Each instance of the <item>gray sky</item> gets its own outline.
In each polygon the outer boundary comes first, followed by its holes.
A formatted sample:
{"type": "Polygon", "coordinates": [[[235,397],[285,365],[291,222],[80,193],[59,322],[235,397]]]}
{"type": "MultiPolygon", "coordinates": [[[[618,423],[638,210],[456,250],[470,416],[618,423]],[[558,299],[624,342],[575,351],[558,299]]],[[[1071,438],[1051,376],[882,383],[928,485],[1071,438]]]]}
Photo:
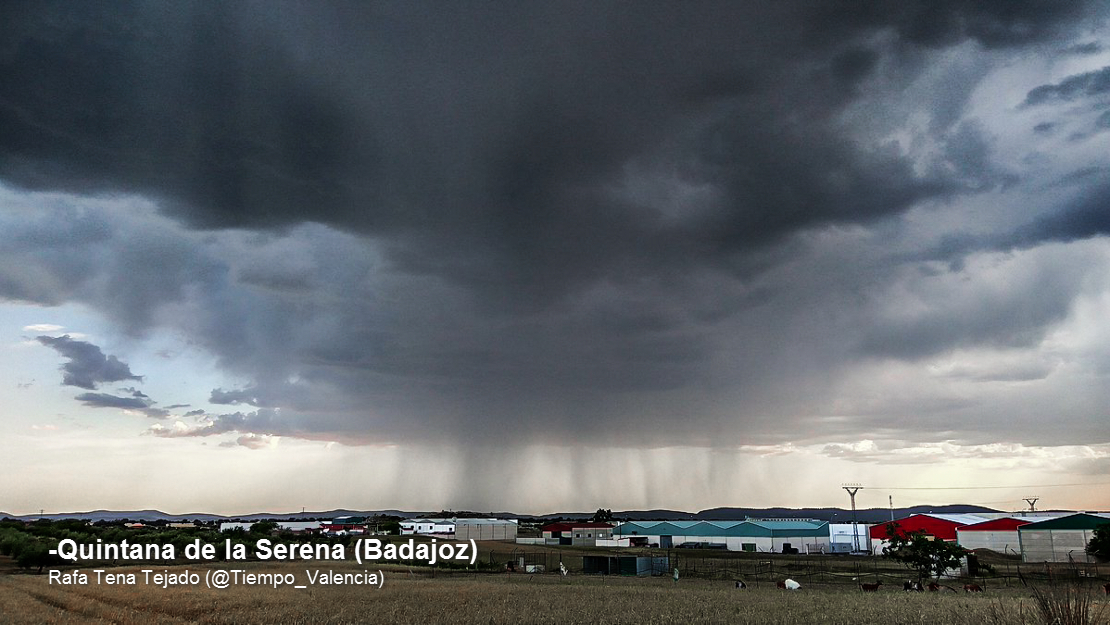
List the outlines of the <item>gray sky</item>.
{"type": "Polygon", "coordinates": [[[996,491],[897,491],[902,503],[964,501],[1013,508],[1033,485],[1050,506],[1110,507],[1110,499],[1067,483],[1110,484],[1110,29],[1105,2],[718,3],[487,3],[450,8],[434,3],[6,3],[0,12],[0,327],[6,340],[0,450],[32,460],[18,486],[0,486],[0,511],[119,506],[234,511],[325,506],[513,509],[532,512],[603,507],[843,504],[842,480],[889,486],[1014,486],[996,491]],[[167,487],[128,472],[129,461],[156,469],[186,465],[209,477],[167,487]],[[322,497],[314,485],[346,466],[372,467],[347,490],[322,497]],[[84,469],[76,495],[63,477],[84,469]],[[288,488],[269,491],[277,473],[288,488]]]}

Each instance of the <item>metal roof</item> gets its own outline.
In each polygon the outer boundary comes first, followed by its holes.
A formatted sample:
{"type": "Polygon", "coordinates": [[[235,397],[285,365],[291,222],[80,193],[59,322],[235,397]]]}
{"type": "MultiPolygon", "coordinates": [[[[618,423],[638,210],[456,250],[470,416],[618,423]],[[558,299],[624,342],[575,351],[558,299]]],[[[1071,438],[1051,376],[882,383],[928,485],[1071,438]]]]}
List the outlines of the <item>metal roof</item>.
{"type": "Polygon", "coordinates": [[[747,520],[743,521],[644,521],[623,523],[614,529],[614,534],[622,536],[635,535],[666,535],[716,537],[762,537],[785,536],[822,536],[828,534],[828,523],[824,521],[776,521],[747,520]]]}
{"type": "Polygon", "coordinates": [[[969,525],[983,522],[991,518],[980,515],[967,513],[957,514],[943,514],[925,513],[923,515],[963,525],[969,525]]]}
{"type": "Polygon", "coordinates": [[[1071,515],[1030,523],[1021,527],[1018,531],[1055,530],[1092,530],[1098,526],[1110,523],[1110,513],[1077,513],[1071,515]]]}
{"type": "Polygon", "coordinates": [[[978,523],[962,526],[956,529],[958,533],[983,531],[987,532],[1006,531],[1016,531],[1019,527],[1031,523],[1026,519],[1011,517],[1002,518],[992,519],[978,523]]]}

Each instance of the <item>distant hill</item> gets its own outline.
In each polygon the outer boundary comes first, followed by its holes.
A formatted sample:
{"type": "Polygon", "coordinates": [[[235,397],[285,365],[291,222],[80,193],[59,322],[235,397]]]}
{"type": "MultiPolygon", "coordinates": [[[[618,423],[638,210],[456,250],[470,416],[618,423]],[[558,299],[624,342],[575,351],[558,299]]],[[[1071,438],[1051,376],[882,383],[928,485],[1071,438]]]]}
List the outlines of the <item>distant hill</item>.
{"type": "Polygon", "coordinates": [[[0,519],[4,517],[21,520],[48,519],[52,520],[79,519],[93,521],[117,521],[124,520],[149,522],[154,521],[179,522],[184,521],[228,521],[241,520],[246,521],[269,520],[301,520],[330,519],[341,516],[368,516],[381,515],[405,517],[419,516],[427,513],[395,510],[365,511],[356,511],[340,509],[327,511],[313,511],[286,513],[254,513],[238,515],[221,515],[206,513],[169,514],[156,510],[143,510],[121,511],[98,510],[85,512],[14,515],[0,512],[0,519]]]}
{"type": "MultiPolygon", "coordinates": [[[[37,515],[13,515],[0,512],[0,517],[27,520],[45,518],[53,520],[82,519],[93,521],[201,521],[302,520],[329,519],[341,516],[365,516],[384,515],[408,518],[451,515],[450,511],[429,512],[423,511],[335,509],[337,510],[282,513],[254,513],[238,515],[220,515],[205,513],[169,514],[156,510],[112,511],[105,510],[37,515]]],[[[852,511],[839,508],[742,508],[720,507],[694,513],[664,509],[613,511],[614,518],[624,520],[742,520],[746,518],[811,518],[833,522],[852,522],[852,511]]],[[[998,513],[994,509],[971,505],[938,505],[934,506],[917,506],[893,509],[895,518],[924,513],[952,514],[965,513],[998,513]]],[[[591,518],[594,512],[569,512],[540,515],[525,515],[509,512],[467,512],[457,514],[468,516],[515,518],[540,522],[555,519],[578,520],[591,518]]],[[[880,523],[891,520],[891,510],[882,508],[857,509],[856,520],[862,523],[880,523]]]]}
{"type": "MultiPolygon", "coordinates": [[[[800,509],[784,508],[715,508],[697,513],[696,518],[700,520],[741,520],[748,517],[759,518],[810,518],[834,522],[852,522],[852,511],[839,508],[804,508],[800,509]]],[[[985,507],[971,505],[939,505],[935,506],[915,506],[903,508],[894,508],[893,513],[895,518],[903,518],[911,515],[929,513],[952,514],[996,513],[1000,511],[985,507]]],[[[863,523],[882,523],[891,519],[891,508],[869,508],[856,510],[856,521],[863,523]]]]}

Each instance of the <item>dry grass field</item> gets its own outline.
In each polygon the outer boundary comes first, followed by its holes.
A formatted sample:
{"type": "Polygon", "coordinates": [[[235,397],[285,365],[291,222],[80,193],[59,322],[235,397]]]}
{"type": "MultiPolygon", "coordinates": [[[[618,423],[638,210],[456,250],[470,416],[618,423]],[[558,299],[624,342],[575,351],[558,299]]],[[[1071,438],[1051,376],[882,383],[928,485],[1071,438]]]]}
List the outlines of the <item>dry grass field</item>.
{"type": "MultiPolygon", "coordinates": [[[[976,595],[949,593],[906,593],[893,588],[866,594],[847,586],[807,586],[796,592],[780,591],[767,582],[745,590],[736,590],[731,582],[684,578],[677,585],[668,578],[625,578],[610,576],[438,573],[394,567],[386,570],[384,586],[311,586],[307,589],[237,586],[218,591],[199,586],[164,588],[144,585],[140,578],[137,586],[62,586],[49,584],[46,575],[0,574],[0,623],[227,624],[264,623],[413,623],[550,624],[601,623],[624,624],[678,623],[783,624],[823,623],[946,624],[1038,623],[1029,593],[1011,589],[976,595]]],[[[303,584],[305,565],[252,563],[236,566],[254,572],[293,572],[303,584]]],[[[352,562],[319,568],[351,572],[364,570],[352,562]]],[[[118,573],[158,567],[129,567],[110,569],[118,573]]],[[[203,573],[205,566],[194,566],[185,568],[203,573]]]]}

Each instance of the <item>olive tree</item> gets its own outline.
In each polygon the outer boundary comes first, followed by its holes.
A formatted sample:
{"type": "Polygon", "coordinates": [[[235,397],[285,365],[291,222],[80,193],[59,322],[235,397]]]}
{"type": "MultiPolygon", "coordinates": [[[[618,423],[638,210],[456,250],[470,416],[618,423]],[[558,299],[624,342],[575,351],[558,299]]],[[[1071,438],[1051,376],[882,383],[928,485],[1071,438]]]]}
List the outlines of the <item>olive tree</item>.
{"type": "Polygon", "coordinates": [[[888,526],[888,545],[883,550],[883,556],[898,561],[917,570],[919,578],[940,577],[946,570],[959,566],[961,558],[967,554],[967,550],[954,543],[938,540],[923,532],[903,532],[897,524],[891,522],[888,526]]]}

